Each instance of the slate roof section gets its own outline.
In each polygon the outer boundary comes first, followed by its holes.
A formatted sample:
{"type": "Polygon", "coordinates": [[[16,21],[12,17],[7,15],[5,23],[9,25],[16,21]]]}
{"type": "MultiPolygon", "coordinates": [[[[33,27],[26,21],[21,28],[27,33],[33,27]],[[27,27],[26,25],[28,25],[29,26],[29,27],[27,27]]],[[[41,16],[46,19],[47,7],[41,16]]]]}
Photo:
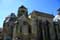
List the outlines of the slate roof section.
{"type": "Polygon", "coordinates": [[[50,17],[54,17],[54,15],[43,12],[41,12],[34,10],[30,15],[34,14],[39,15],[50,17]]]}

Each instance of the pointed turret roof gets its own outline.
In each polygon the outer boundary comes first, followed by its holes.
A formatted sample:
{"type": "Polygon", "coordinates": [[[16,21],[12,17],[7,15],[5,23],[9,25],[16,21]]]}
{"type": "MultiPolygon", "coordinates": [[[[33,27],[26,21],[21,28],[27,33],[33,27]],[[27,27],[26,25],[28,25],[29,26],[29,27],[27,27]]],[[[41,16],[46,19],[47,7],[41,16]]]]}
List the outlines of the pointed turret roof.
{"type": "Polygon", "coordinates": [[[60,7],[59,9],[56,11],[60,11],[60,7]]]}
{"type": "Polygon", "coordinates": [[[11,17],[16,17],[15,13],[11,13],[10,16],[11,17]]]}
{"type": "Polygon", "coordinates": [[[57,11],[58,11],[58,15],[60,15],[60,8],[58,8],[57,11]]]}
{"type": "Polygon", "coordinates": [[[28,9],[23,5],[21,5],[19,8],[19,9],[21,8],[28,9]]]}

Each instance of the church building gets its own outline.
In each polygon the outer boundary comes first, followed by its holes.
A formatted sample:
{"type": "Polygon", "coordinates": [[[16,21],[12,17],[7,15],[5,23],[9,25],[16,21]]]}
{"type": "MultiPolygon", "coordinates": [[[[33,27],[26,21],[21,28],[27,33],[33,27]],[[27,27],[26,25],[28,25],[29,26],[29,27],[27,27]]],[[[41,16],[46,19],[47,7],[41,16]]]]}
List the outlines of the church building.
{"type": "Polygon", "coordinates": [[[23,5],[19,7],[18,10],[17,16],[13,13],[11,13],[11,15],[7,17],[6,18],[4,21],[3,26],[4,36],[4,40],[55,40],[55,32],[54,28],[53,21],[54,16],[51,14],[46,13],[37,11],[35,10],[31,12],[33,13],[28,14],[28,9],[24,6],[23,5]]]}

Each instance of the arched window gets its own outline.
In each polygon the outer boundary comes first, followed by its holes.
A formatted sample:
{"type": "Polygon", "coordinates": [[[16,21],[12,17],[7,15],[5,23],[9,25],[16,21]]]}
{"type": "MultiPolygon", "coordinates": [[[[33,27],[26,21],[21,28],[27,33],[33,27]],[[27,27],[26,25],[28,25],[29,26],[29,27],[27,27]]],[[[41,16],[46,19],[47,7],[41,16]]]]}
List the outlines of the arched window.
{"type": "Polygon", "coordinates": [[[31,26],[29,24],[28,29],[28,33],[31,34],[31,26]]]}
{"type": "Polygon", "coordinates": [[[20,33],[22,33],[22,26],[20,26],[20,33]]]}
{"type": "Polygon", "coordinates": [[[28,23],[25,21],[23,21],[23,24],[26,25],[28,23]]]}
{"type": "Polygon", "coordinates": [[[46,40],[50,40],[50,36],[49,25],[50,23],[47,19],[45,22],[45,38],[46,40]]]}

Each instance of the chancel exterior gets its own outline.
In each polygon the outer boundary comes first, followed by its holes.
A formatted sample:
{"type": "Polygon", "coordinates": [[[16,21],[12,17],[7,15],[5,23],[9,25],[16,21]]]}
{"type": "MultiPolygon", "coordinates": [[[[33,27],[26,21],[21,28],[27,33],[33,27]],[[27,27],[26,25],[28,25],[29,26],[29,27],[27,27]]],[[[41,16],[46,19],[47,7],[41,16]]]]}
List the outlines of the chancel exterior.
{"type": "Polygon", "coordinates": [[[5,20],[4,19],[3,28],[3,34],[4,32],[3,36],[4,34],[3,40],[60,40],[60,33],[59,29],[60,31],[60,26],[59,22],[54,22],[53,20],[54,16],[51,14],[46,13],[37,11],[35,10],[31,12],[33,13],[28,14],[28,9],[22,5],[22,7],[21,5],[18,9],[17,17],[14,13],[11,13],[11,15],[7,16],[5,20]],[[57,24],[56,25],[56,23],[57,23],[57,24]],[[59,28],[58,29],[58,27],[59,27],[59,28]]]}

